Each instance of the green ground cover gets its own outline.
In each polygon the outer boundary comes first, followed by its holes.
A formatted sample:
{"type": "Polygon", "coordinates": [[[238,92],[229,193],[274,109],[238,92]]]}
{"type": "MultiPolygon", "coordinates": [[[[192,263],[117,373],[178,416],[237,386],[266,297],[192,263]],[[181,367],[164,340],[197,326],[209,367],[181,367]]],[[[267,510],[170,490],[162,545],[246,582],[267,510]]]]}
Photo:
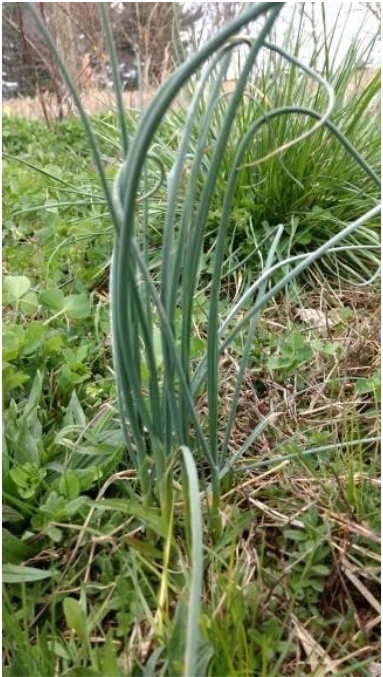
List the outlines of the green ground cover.
{"type": "MultiPolygon", "coordinates": [[[[3,139],[6,155],[3,166],[3,485],[4,675],[182,675],[191,553],[184,493],[167,472],[164,480],[169,502],[143,509],[138,479],[128,460],[119,421],[110,340],[108,272],[112,246],[112,231],[79,121],[62,122],[49,132],[41,123],[3,118],[3,139]]],[[[234,454],[261,416],[274,411],[273,422],[224,480],[221,508],[223,535],[213,538],[205,518],[207,507],[201,494],[204,527],[203,582],[197,657],[198,675],[370,675],[379,652],[379,450],[377,438],[380,401],[379,342],[379,301],[377,287],[351,288],[345,280],[330,288],[318,273],[316,289],[309,278],[279,296],[262,315],[238,403],[228,451],[234,454]],[[267,459],[293,454],[294,460],[269,464],[267,459]]],[[[217,398],[220,421],[226,422],[245,336],[240,334],[232,349],[221,358],[217,398]]],[[[222,313],[253,273],[245,264],[223,275],[220,298],[222,313]]],[[[197,361],[205,347],[209,287],[200,297],[194,320],[192,359],[197,361]]],[[[110,181],[119,169],[112,134],[115,118],[96,120],[110,181]]],[[[203,427],[209,424],[206,392],[196,402],[203,427]]],[[[152,262],[155,271],[159,215],[153,219],[152,262]]],[[[246,249],[241,238],[235,240],[237,261],[246,256],[246,249]]],[[[207,282],[210,274],[207,245],[205,262],[207,282]]],[[[240,194],[235,204],[244,216],[240,194]]]]}

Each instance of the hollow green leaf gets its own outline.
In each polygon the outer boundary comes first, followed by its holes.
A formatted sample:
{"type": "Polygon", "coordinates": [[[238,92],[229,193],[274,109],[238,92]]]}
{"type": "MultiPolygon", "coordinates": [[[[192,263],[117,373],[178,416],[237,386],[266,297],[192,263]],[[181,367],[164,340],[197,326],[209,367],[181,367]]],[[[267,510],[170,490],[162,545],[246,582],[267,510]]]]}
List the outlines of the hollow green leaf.
{"type": "Polygon", "coordinates": [[[199,639],[199,618],[202,589],[203,561],[203,541],[202,518],[199,494],[199,488],[198,477],[195,462],[191,453],[187,447],[182,446],[181,450],[186,470],[190,509],[190,513],[192,537],[192,570],[186,628],[186,639],[184,661],[184,677],[192,677],[197,674],[197,658],[199,639]]]}

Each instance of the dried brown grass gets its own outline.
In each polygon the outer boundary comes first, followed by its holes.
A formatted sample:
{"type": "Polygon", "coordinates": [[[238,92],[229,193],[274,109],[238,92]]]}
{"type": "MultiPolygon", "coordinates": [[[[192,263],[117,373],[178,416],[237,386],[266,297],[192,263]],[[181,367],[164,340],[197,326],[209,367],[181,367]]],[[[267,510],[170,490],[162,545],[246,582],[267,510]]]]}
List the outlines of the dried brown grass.
{"type": "MultiPolygon", "coordinates": [[[[44,108],[50,119],[54,120],[58,118],[60,113],[58,104],[54,95],[48,92],[44,92],[41,97],[16,97],[2,102],[2,113],[12,116],[25,117],[36,119],[44,119],[44,108]]],[[[106,112],[116,109],[114,93],[112,89],[92,87],[87,89],[82,94],[82,101],[86,111],[90,114],[94,114],[106,112]]],[[[155,89],[148,89],[141,94],[137,91],[127,91],[123,93],[123,98],[126,108],[139,109],[141,104],[146,105],[149,103],[153,96],[155,89]]],[[[63,102],[63,112],[64,116],[76,115],[70,97],[63,102]]]]}
{"type": "MultiPolygon", "coordinates": [[[[305,379],[305,389],[297,388],[297,372],[282,378],[268,369],[266,353],[258,365],[255,360],[252,368],[246,369],[228,449],[233,452],[241,447],[261,418],[271,412],[275,413],[274,426],[269,428],[248,450],[247,456],[253,458],[279,448],[280,444],[293,437],[297,440],[308,431],[319,433],[330,433],[334,440],[342,441],[345,420],[351,420],[357,410],[359,425],[377,428],[380,421],[371,422],[365,396],[358,396],[355,390],[355,378],[372,376],[380,366],[381,358],[380,334],[381,330],[380,295],[378,291],[349,289],[338,295],[335,307],[325,300],[323,293],[308,293],[304,299],[304,306],[326,318],[320,328],[316,322],[306,327],[298,320],[300,308],[276,303],[267,310],[259,324],[259,333],[265,337],[270,333],[279,334],[282,342],[290,326],[303,332],[308,342],[316,338],[336,344],[340,348],[339,355],[330,359],[324,354],[316,354],[309,363],[299,370],[305,379]],[[330,379],[339,381],[339,389],[329,386],[330,379]],[[347,309],[349,315],[345,321],[341,319],[341,310],[347,309]],[[333,321],[329,317],[331,310],[333,321]]],[[[222,425],[219,435],[219,443],[223,442],[225,427],[230,409],[239,367],[237,355],[227,352],[220,361],[219,416],[222,425]]],[[[209,417],[207,395],[203,394],[197,401],[198,414],[207,422],[209,417]]],[[[373,434],[379,434],[379,430],[374,430],[373,434]]]]}
{"type": "MultiPolygon", "coordinates": [[[[52,121],[59,117],[60,112],[55,95],[44,91],[41,96],[31,97],[17,97],[2,101],[2,114],[39,119],[44,119],[44,109],[52,121]]],[[[115,97],[112,89],[98,87],[91,83],[86,86],[82,94],[82,98],[85,109],[89,114],[96,114],[106,112],[110,110],[115,110],[115,97]]],[[[137,91],[127,91],[123,93],[123,99],[127,108],[139,109],[142,105],[146,106],[151,100],[156,90],[156,87],[146,87],[142,94],[137,91]]],[[[354,82],[347,87],[347,96],[351,97],[365,88],[375,76],[379,68],[366,68],[362,74],[356,73],[354,82]]],[[[69,97],[63,103],[63,115],[67,116],[77,114],[69,97]]],[[[223,83],[223,92],[232,92],[236,85],[236,79],[229,79],[223,83]]],[[[257,89],[258,94],[263,95],[257,89]]]]}

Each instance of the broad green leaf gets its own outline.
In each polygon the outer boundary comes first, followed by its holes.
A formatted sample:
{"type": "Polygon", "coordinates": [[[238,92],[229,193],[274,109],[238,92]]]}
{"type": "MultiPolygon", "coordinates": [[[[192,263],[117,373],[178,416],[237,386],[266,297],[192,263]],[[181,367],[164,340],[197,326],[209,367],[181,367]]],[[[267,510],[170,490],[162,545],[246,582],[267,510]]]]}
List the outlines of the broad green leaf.
{"type": "Polygon", "coordinates": [[[5,391],[10,390],[24,384],[25,383],[30,380],[30,376],[26,374],[21,370],[17,370],[16,372],[10,373],[6,376],[4,376],[3,381],[3,387],[5,391]]]}
{"type": "Polygon", "coordinates": [[[202,355],[204,351],[206,348],[206,341],[198,337],[193,337],[191,343],[191,348],[192,356],[194,359],[202,355]]]}
{"type": "Polygon", "coordinates": [[[112,632],[110,630],[107,635],[104,647],[104,655],[102,661],[102,675],[108,675],[108,677],[120,677],[121,672],[119,666],[117,657],[113,642],[112,636],[112,632]]]}
{"type": "Polygon", "coordinates": [[[13,324],[12,325],[4,326],[2,334],[2,348],[3,360],[11,360],[17,357],[25,341],[25,332],[22,326],[13,324]]]}
{"type": "Polygon", "coordinates": [[[62,540],[63,534],[62,530],[57,527],[50,525],[46,527],[45,532],[55,543],[59,543],[62,540]]]}
{"type": "Polygon", "coordinates": [[[35,582],[49,578],[53,575],[53,571],[44,570],[32,567],[25,567],[12,564],[4,564],[2,570],[2,574],[3,582],[12,584],[27,583],[35,582]]]}
{"type": "Polygon", "coordinates": [[[87,358],[89,351],[89,345],[85,344],[78,349],[76,357],[77,362],[85,362],[83,361],[87,358]]]}
{"type": "Polygon", "coordinates": [[[30,281],[27,277],[23,276],[5,276],[3,283],[3,289],[10,298],[16,301],[20,299],[29,291],[30,287],[30,281]]]}
{"type": "MultiPolygon", "coordinates": [[[[42,338],[46,333],[47,329],[41,321],[32,321],[26,326],[24,336],[23,343],[20,350],[20,355],[24,357],[25,356],[29,356],[38,351],[42,347],[43,343],[42,338]]],[[[24,298],[20,305],[21,309],[24,302],[24,298]]]]}
{"type": "MultiPolygon", "coordinates": [[[[87,491],[91,488],[94,483],[101,479],[102,475],[101,469],[94,465],[93,465],[83,469],[76,469],[72,471],[80,482],[81,491],[87,491]]],[[[96,448],[94,452],[99,453],[101,450],[96,448]]],[[[79,447],[77,451],[78,454],[79,447]]]]}
{"type": "Polygon", "coordinates": [[[65,619],[70,630],[76,633],[81,640],[85,640],[87,632],[87,620],[85,612],[79,601],[70,597],[64,598],[63,607],[65,619]]]}
{"type": "Polygon", "coordinates": [[[37,311],[38,305],[38,301],[37,296],[34,292],[29,292],[24,295],[20,301],[19,307],[22,313],[32,315],[37,311]]]}
{"type": "MultiPolygon", "coordinates": [[[[58,165],[48,164],[44,166],[44,171],[51,175],[53,176],[51,177],[56,177],[61,178],[63,175],[63,167],[58,165]]],[[[52,204],[50,203],[57,204],[57,201],[47,199],[44,205],[46,207],[48,207],[52,204]]]]}
{"type": "Polygon", "coordinates": [[[44,291],[39,294],[39,300],[42,305],[46,308],[55,312],[60,312],[64,307],[65,301],[65,297],[63,292],[57,288],[51,288],[44,291]]]}
{"type": "Polygon", "coordinates": [[[64,419],[64,425],[66,426],[76,424],[84,428],[85,428],[86,424],[86,419],[85,415],[78,398],[75,390],[73,390],[67,410],[64,419]]]}
{"type": "Polygon", "coordinates": [[[89,499],[85,496],[78,496],[78,497],[72,500],[68,503],[65,506],[65,511],[67,515],[69,518],[73,517],[88,500],[89,499]]]}
{"type": "Polygon", "coordinates": [[[90,302],[88,297],[84,294],[77,295],[70,295],[65,297],[65,301],[64,306],[65,313],[69,319],[74,320],[82,320],[87,318],[90,314],[90,302]]]}
{"type": "Polygon", "coordinates": [[[26,357],[31,356],[38,351],[42,344],[42,343],[41,339],[34,339],[32,340],[27,342],[22,348],[20,352],[21,357],[26,357]]]}
{"type": "Polygon", "coordinates": [[[18,487],[18,491],[21,497],[27,499],[34,496],[41,482],[46,475],[46,470],[38,467],[35,463],[28,462],[26,463],[12,468],[10,472],[12,479],[18,487]]]}
{"type": "Polygon", "coordinates": [[[23,515],[22,515],[13,508],[7,505],[3,505],[2,508],[2,519],[3,523],[13,523],[22,522],[24,519],[23,515]]]}
{"type": "Polygon", "coordinates": [[[76,353],[72,350],[65,348],[64,348],[62,352],[65,359],[65,361],[70,367],[77,362],[77,358],[76,353]]]}
{"type": "Polygon", "coordinates": [[[5,528],[2,528],[2,555],[4,563],[19,564],[31,557],[34,551],[32,548],[5,528]]]}
{"type": "Polygon", "coordinates": [[[269,369],[274,370],[290,368],[294,365],[295,361],[294,358],[290,357],[271,357],[268,361],[268,365],[269,369]]]}
{"type": "Polygon", "coordinates": [[[355,392],[361,395],[371,393],[376,391],[377,395],[380,396],[381,390],[381,371],[382,370],[378,369],[375,374],[369,377],[361,377],[356,380],[355,387],[355,392]]]}
{"type": "MultiPolygon", "coordinates": [[[[21,465],[31,462],[39,466],[40,460],[40,447],[42,432],[41,424],[36,418],[29,423],[27,419],[24,415],[21,421],[14,440],[15,448],[15,454],[14,458],[17,463],[21,465]]],[[[34,417],[32,412],[31,419],[34,417]]]]}
{"type": "Polygon", "coordinates": [[[25,332],[25,337],[27,341],[32,341],[37,339],[41,339],[44,334],[46,333],[47,329],[41,321],[31,321],[27,326],[25,332]]]}
{"type": "Polygon", "coordinates": [[[313,235],[307,230],[306,231],[302,233],[297,235],[295,239],[295,242],[306,245],[311,243],[313,235]]]}
{"type": "Polygon", "coordinates": [[[70,500],[76,499],[80,492],[80,483],[75,474],[73,473],[69,473],[64,475],[60,478],[59,485],[59,489],[60,493],[70,500]]]}
{"type": "Polygon", "coordinates": [[[46,341],[45,340],[43,345],[44,353],[46,354],[56,353],[63,344],[63,337],[59,334],[58,334],[51,336],[46,341]]]}
{"type": "Polygon", "coordinates": [[[55,655],[65,659],[69,661],[70,659],[70,655],[62,645],[59,641],[51,641],[51,640],[47,643],[49,648],[55,655]]]}

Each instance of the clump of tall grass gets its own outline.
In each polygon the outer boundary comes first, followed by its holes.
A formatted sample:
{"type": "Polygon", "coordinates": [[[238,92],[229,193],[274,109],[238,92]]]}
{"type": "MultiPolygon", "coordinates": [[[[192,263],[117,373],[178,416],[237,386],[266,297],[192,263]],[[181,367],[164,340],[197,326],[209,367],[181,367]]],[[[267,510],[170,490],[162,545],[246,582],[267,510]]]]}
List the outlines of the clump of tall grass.
{"type": "MultiPolygon", "coordinates": [[[[278,165],[282,152],[303,153],[306,162],[327,137],[332,137],[347,156],[371,181],[378,181],[374,172],[331,119],[335,104],[333,90],[320,75],[287,50],[265,42],[284,3],[260,3],[252,5],[182,65],[165,82],[143,116],[132,142],[128,136],[117,63],[105,6],[99,4],[112,64],[124,161],[111,192],[91,124],[73,84],[46,28],[41,26],[81,113],[115,231],[115,239],[111,278],[111,301],[114,358],[121,420],[131,464],[137,469],[144,505],[158,501],[168,515],[176,450],[183,460],[182,478],[191,500],[187,518],[191,524],[193,573],[184,674],[194,674],[198,602],[202,571],[202,532],[197,475],[208,496],[211,535],[218,538],[222,529],[220,502],[222,480],[237,460],[243,456],[270,423],[272,416],[261,419],[239,449],[229,455],[230,435],[260,313],[269,300],[325,255],[353,251],[354,244],[341,244],[378,216],[380,206],[361,202],[360,213],[344,207],[342,223],[324,237],[311,243],[311,249],[296,254],[291,250],[297,233],[288,230],[291,225],[278,217],[279,192],[269,206],[269,228],[257,234],[253,249],[260,262],[259,275],[222,315],[220,300],[222,274],[238,190],[246,197],[244,177],[249,172],[262,172],[263,178],[252,195],[253,214],[271,191],[262,196],[262,188],[275,174],[275,165],[282,173],[289,170],[278,165]],[[277,54],[277,63],[314,80],[326,93],[311,100],[312,108],[290,99],[277,102],[276,108],[254,100],[248,109],[243,103],[248,85],[261,51],[266,48],[277,54]],[[156,143],[158,129],[177,95],[200,68],[204,69],[183,118],[172,165],[165,168],[160,144],[156,143]],[[218,390],[220,357],[245,330],[245,339],[223,441],[219,442],[218,390]],[[203,352],[195,361],[191,344],[198,298],[205,288],[209,296],[203,352]],[[248,50],[230,98],[221,93],[233,54],[241,46],[248,50]],[[161,246],[153,266],[150,231],[158,199],[162,215],[161,246]],[[209,423],[205,427],[195,402],[203,389],[207,391],[209,423]],[[237,35],[240,29],[258,17],[263,23],[254,39],[237,35]],[[209,240],[211,269],[207,280],[203,266],[205,243],[209,240]],[[218,210],[216,236],[212,241],[212,217],[218,210]],[[280,249],[286,231],[292,247],[280,249]],[[237,130],[238,115],[242,116],[242,131],[237,130]],[[267,254],[262,253],[261,241],[267,244],[267,254]],[[238,141],[234,150],[233,137],[238,141]]],[[[330,229],[331,219],[323,221],[330,229]]],[[[293,181],[302,183],[302,175],[293,181]]],[[[258,215],[253,224],[258,227],[258,215]]]]}
{"type": "MultiPolygon", "coordinates": [[[[259,257],[255,252],[262,239],[267,237],[279,223],[284,223],[284,232],[279,242],[276,255],[279,260],[289,255],[300,254],[324,243],[328,237],[340,231],[348,221],[377,204],[380,199],[381,130],[377,117],[381,87],[380,68],[366,85],[361,85],[363,70],[359,66],[367,61],[377,37],[363,45],[357,34],[343,57],[338,54],[339,47],[334,46],[334,28],[324,34],[316,49],[307,45],[303,21],[296,22],[301,8],[295,7],[281,47],[326,78],[336,96],[330,120],[359,152],[372,171],[368,174],[360,163],[353,160],[328,125],[324,125],[314,134],[307,135],[301,143],[288,146],[290,140],[298,138],[309,128],[310,121],[304,109],[324,110],[327,99],[326,87],[293,62],[288,68],[283,52],[269,41],[264,43],[258,60],[251,71],[230,133],[211,204],[206,250],[217,233],[228,176],[238,148],[250,124],[279,107],[292,106],[302,108],[289,115],[275,117],[262,127],[247,146],[235,188],[232,212],[228,224],[227,247],[230,257],[224,267],[224,273],[229,273],[235,263],[240,266],[245,260],[253,275],[259,268],[259,257]],[[264,161],[275,148],[283,150],[264,161]]],[[[327,281],[363,284],[379,275],[380,219],[373,219],[344,242],[355,247],[324,255],[308,272],[327,281]]],[[[191,95],[188,91],[169,113],[161,129],[157,142],[157,151],[168,169],[173,165],[188,110],[191,95]]],[[[205,166],[200,172],[199,187],[202,191],[214,147],[236,80],[232,79],[226,83],[212,115],[207,135],[204,158],[205,166]]],[[[201,120],[197,115],[190,141],[190,154],[194,154],[199,138],[206,97],[201,103],[201,120]]],[[[153,238],[162,233],[162,214],[153,213],[153,238]]],[[[239,54],[240,63],[244,59],[243,50],[239,54]]],[[[264,255],[267,244],[260,247],[264,255]]]]}

